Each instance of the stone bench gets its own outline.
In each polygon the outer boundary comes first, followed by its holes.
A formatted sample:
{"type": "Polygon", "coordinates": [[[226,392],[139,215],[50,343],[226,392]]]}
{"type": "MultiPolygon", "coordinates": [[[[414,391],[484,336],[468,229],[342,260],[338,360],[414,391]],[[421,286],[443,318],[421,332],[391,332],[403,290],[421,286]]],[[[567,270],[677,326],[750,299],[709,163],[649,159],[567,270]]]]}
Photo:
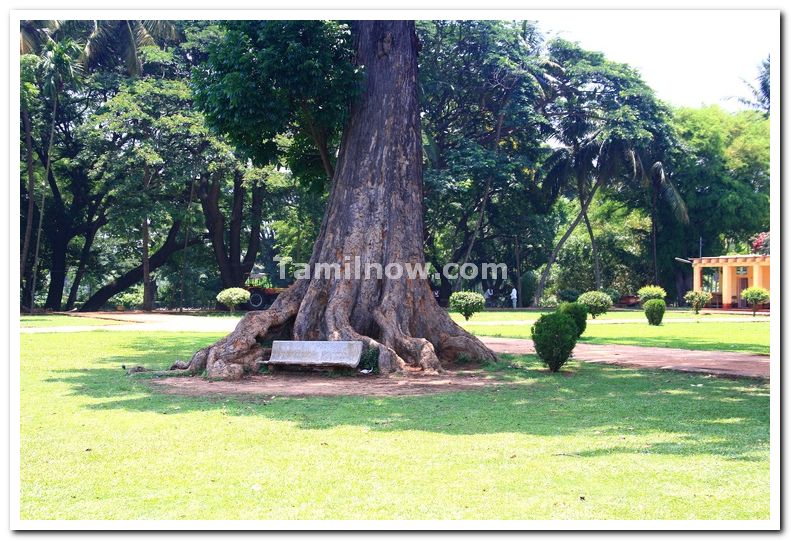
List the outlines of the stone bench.
{"type": "Polygon", "coordinates": [[[271,350],[271,355],[269,359],[258,363],[266,365],[283,365],[329,367],[345,367],[354,368],[359,365],[362,349],[362,342],[358,341],[274,341],[271,350]]]}

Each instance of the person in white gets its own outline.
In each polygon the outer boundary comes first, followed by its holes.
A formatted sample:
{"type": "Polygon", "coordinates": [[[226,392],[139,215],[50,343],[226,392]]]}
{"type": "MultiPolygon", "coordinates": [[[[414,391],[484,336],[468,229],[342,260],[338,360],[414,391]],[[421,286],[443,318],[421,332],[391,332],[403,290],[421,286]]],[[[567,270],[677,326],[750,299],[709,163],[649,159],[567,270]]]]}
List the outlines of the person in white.
{"type": "Polygon", "coordinates": [[[513,287],[510,294],[510,297],[512,301],[513,308],[516,309],[517,307],[517,288],[513,287]]]}
{"type": "Polygon", "coordinates": [[[489,288],[487,288],[484,294],[485,302],[485,306],[489,307],[491,304],[492,299],[493,295],[493,292],[490,286],[489,288]]]}

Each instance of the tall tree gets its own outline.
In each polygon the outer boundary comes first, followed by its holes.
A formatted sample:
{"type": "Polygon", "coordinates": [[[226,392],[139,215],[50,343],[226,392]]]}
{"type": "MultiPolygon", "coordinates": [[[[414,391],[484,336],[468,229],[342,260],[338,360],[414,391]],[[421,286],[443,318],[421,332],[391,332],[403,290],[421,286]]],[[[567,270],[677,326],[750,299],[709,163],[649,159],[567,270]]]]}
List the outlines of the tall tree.
{"type": "Polygon", "coordinates": [[[588,208],[599,190],[641,180],[650,188],[652,208],[656,208],[659,193],[673,203],[683,219],[683,204],[659,161],[667,146],[667,112],[635,70],[626,65],[609,61],[600,53],[590,52],[568,41],[556,39],[549,46],[549,76],[552,99],[547,102],[546,113],[553,125],[552,137],[555,149],[543,167],[546,180],[553,184],[563,184],[579,201],[579,212],[555,245],[542,272],[534,297],[534,303],[539,304],[552,266],[565,243],[579,224],[583,221],[589,234],[593,255],[596,288],[602,288],[601,271],[597,243],[588,216],[588,208]]]}
{"type": "MultiPolygon", "coordinates": [[[[77,44],[69,39],[58,42],[51,40],[47,42],[40,64],[43,82],[43,90],[51,102],[51,117],[44,175],[45,182],[50,178],[55,131],[57,120],[59,99],[66,85],[76,83],[81,73],[81,67],[76,61],[76,56],[79,49],[77,44]]],[[[34,309],[35,304],[36,282],[37,275],[46,196],[46,190],[42,190],[41,203],[39,207],[39,220],[34,253],[32,283],[30,293],[30,311],[34,309]]]]}
{"type": "MultiPolygon", "coordinates": [[[[353,104],[340,149],[327,211],[310,262],[342,265],[358,256],[363,264],[421,265],[425,263],[423,249],[421,135],[418,97],[417,40],[413,21],[358,21],[352,27],[357,65],[366,67],[361,94],[353,104]]],[[[210,347],[199,350],[188,363],[177,363],[173,366],[194,373],[205,370],[210,377],[236,378],[253,369],[264,353],[258,342],[284,327],[297,340],[358,340],[379,351],[379,368],[385,373],[412,365],[428,371],[441,370],[440,358],[451,359],[462,353],[475,357],[494,358],[494,354],[451,320],[449,314],[438,306],[426,278],[396,276],[345,277],[343,273],[327,276],[311,272],[308,278],[297,280],[267,311],[248,313],[231,334],[210,347]]]]}

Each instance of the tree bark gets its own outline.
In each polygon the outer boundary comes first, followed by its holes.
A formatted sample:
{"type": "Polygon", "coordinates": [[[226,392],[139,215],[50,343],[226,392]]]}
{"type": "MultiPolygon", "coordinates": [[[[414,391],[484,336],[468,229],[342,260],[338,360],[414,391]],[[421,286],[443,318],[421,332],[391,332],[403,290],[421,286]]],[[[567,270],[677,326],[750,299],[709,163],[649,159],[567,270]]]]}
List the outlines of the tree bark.
{"type": "Polygon", "coordinates": [[[376,274],[315,273],[315,264],[353,264],[358,257],[363,270],[370,264],[403,269],[407,265],[425,265],[423,242],[421,137],[417,88],[417,40],[413,21],[359,21],[352,24],[358,63],[367,70],[361,95],[353,105],[343,136],[327,208],[310,261],[311,276],[299,279],[280,296],[268,311],[248,312],[232,333],[211,346],[197,351],[189,362],[176,362],[172,368],[194,374],[205,371],[212,378],[235,379],[254,370],[264,351],[258,342],[286,329],[294,340],[350,340],[363,342],[366,348],[378,350],[380,372],[387,373],[413,367],[428,373],[442,371],[440,359],[450,360],[461,354],[484,359],[497,359],[488,348],[453,322],[446,311],[438,306],[426,277],[409,277],[406,270],[398,277],[384,272],[380,280],[376,274]]]}

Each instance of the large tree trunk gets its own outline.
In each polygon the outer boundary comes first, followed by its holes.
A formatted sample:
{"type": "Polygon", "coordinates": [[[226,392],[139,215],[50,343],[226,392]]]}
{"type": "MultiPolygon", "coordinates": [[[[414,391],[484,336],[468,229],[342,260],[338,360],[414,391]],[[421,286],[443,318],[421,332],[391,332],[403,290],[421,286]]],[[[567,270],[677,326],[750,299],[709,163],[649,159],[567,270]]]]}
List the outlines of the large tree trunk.
{"type": "Polygon", "coordinates": [[[409,278],[406,271],[397,279],[375,273],[346,276],[344,272],[315,275],[315,263],[355,266],[358,257],[363,270],[370,264],[402,266],[425,264],[423,247],[421,139],[417,89],[417,40],[413,21],[361,21],[353,24],[358,63],[367,71],[362,93],[353,105],[341,146],[324,220],[310,259],[310,278],[299,279],[280,296],[269,310],[248,313],[229,336],[195,353],[190,362],[176,362],[173,367],[193,373],[205,371],[209,377],[233,379],[253,370],[264,354],[259,342],[279,331],[288,330],[295,340],[355,340],[379,351],[379,369],[384,373],[415,367],[431,373],[442,370],[440,359],[450,360],[462,353],[474,358],[495,359],[495,355],[478,340],[456,325],[445,311],[438,306],[426,278],[409,278]]]}

